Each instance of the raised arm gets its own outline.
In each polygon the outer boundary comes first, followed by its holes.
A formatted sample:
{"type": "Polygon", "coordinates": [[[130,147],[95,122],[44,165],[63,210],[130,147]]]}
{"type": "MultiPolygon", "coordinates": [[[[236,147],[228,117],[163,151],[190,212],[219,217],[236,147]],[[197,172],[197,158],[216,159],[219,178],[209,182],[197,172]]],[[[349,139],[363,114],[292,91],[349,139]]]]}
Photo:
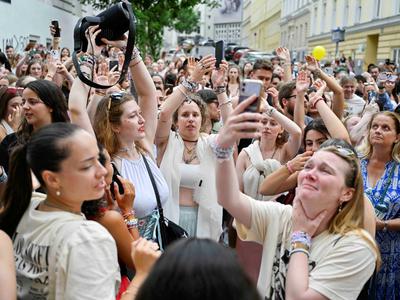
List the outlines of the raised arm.
{"type": "MultiPolygon", "coordinates": [[[[294,157],[297,153],[301,145],[302,130],[297,124],[288,118],[273,107],[268,107],[266,111],[268,115],[276,120],[283,128],[285,130],[289,133],[289,139],[287,143],[283,146],[283,150],[284,156],[282,159],[283,163],[294,157]]],[[[268,103],[265,104],[268,105],[268,103]]]]}
{"type": "Polygon", "coordinates": [[[290,82],[292,79],[291,60],[290,53],[288,49],[284,47],[280,47],[276,49],[276,52],[279,58],[283,60],[284,60],[284,62],[283,66],[284,72],[283,82],[290,82]]]}
{"type": "Polygon", "coordinates": [[[301,129],[303,133],[305,126],[305,110],[304,105],[305,99],[305,95],[310,84],[310,80],[306,71],[302,70],[298,74],[296,81],[296,89],[297,93],[295,106],[294,111],[294,121],[301,129]]]}
{"type": "Polygon", "coordinates": [[[340,120],[323,100],[322,95],[326,87],[326,83],[319,79],[314,84],[318,89],[314,96],[310,100],[310,105],[316,107],[319,113],[321,118],[326,126],[331,137],[332,138],[342,139],[350,143],[350,138],[346,128],[340,120]]]}
{"type": "Polygon", "coordinates": [[[227,73],[228,67],[228,63],[223,60],[220,65],[220,70],[213,70],[211,78],[214,90],[217,95],[218,102],[219,104],[219,108],[221,112],[221,117],[223,124],[233,110],[232,101],[228,99],[226,92],[225,83],[225,78],[227,73]]]}
{"type": "Polygon", "coordinates": [[[361,119],[358,123],[358,124],[353,127],[349,133],[350,137],[351,140],[354,145],[356,145],[360,144],[364,137],[367,132],[368,125],[371,120],[373,115],[377,112],[379,112],[379,108],[378,104],[374,103],[370,104],[372,103],[366,105],[363,115],[361,119]]]}
{"type": "Polygon", "coordinates": [[[213,70],[215,63],[215,58],[209,55],[201,59],[199,62],[195,63],[193,58],[189,58],[189,62],[188,67],[193,67],[194,69],[187,81],[188,84],[181,84],[175,88],[173,92],[162,105],[159,117],[158,125],[156,133],[155,141],[158,151],[157,159],[160,163],[168,141],[169,133],[171,129],[172,121],[172,117],[174,113],[185,100],[188,94],[196,90],[196,85],[201,81],[204,74],[213,70]],[[192,91],[190,91],[186,86],[193,86],[192,91]]]}
{"type": "Polygon", "coordinates": [[[335,79],[324,72],[319,66],[317,62],[314,57],[310,56],[306,56],[305,58],[307,62],[307,68],[311,71],[321,79],[326,82],[327,86],[333,93],[332,110],[339,119],[341,119],[343,115],[344,109],[344,96],[343,89],[335,79]]]}
{"type": "Polygon", "coordinates": [[[240,192],[238,181],[232,156],[229,154],[233,152],[233,147],[236,141],[243,138],[257,138],[261,136],[262,123],[260,122],[262,118],[261,114],[253,113],[243,113],[244,109],[257,98],[252,96],[238,105],[233,111],[219,133],[217,138],[212,147],[217,156],[218,161],[216,164],[216,185],[217,189],[218,203],[222,206],[235,218],[242,224],[250,229],[251,221],[251,206],[245,195],[240,192]]]}

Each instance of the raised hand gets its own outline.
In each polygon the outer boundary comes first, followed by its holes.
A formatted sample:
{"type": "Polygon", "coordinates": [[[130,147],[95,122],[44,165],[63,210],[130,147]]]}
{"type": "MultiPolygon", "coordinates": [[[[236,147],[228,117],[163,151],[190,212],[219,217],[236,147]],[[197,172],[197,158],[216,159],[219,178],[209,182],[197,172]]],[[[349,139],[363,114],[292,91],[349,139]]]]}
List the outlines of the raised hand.
{"type": "Polygon", "coordinates": [[[202,81],[203,77],[206,73],[210,72],[215,68],[215,64],[216,58],[211,55],[207,55],[197,62],[190,77],[191,80],[198,83],[202,81]]]}
{"type": "Polygon", "coordinates": [[[212,72],[211,80],[214,87],[220,86],[224,86],[225,84],[225,79],[227,75],[227,72],[229,65],[224,59],[220,64],[220,68],[218,69],[214,69],[212,72]]]}
{"type": "Polygon", "coordinates": [[[310,80],[306,71],[302,70],[298,73],[298,75],[296,81],[296,88],[297,92],[301,92],[305,93],[309,87],[310,85],[310,80]]]}
{"type": "Polygon", "coordinates": [[[120,195],[119,190],[117,183],[114,182],[113,188],[114,190],[115,200],[117,203],[122,213],[129,212],[131,211],[133,206],[135,195],[135,188],[133,184],[128,180],[121,177],[117,175],[117,176],[121,183],[123,187],[124,192],[120,195]]]}
{"type": "Polygon", "coordinates": [[[99,57],[104,46],[100,46],[96,44],[96,38],[101,31],[101,29],[99,29],[99,25],[95,25],[97,26],[91,26],[86,30],[85,35],[88,41],[88,45],[87,52],[88,53],[95,56],[95,57],[99,57]]]}
{"type": "Polygon", "coordinates": [[[315,58],[309,55],[305,56],[305,57],[307,69],[313,72],[319,69],[320,68],[319,64],[315,58]]]}
{"type": "Polygon", "coordinates": [[[263,126],[261,122],[262,118],[262,114],[258,113],[244,112],[246,108],[250,105],[255,101],[257,97],[255,95],[248,98],[239,104],[232,112],[227,119],[224,125],[219,132],[217,139],[217,143],[219,147],[224,148],[228,148],[234,145],[236,141],[243,138],[247,138],[251,139],[260,137],[263,126]]]}
{"type": "Polygon", "coordinates": [[[313,153],[312,151],[307,151],[303,153],[298,155],[288,162],[287,164],[290,165],[290,169],[294,172],[303,170],[305,164],[311,157],[313,153]]]}
{"type": "Polygon", "coordinates": [[[128,39],[126,35],[123,35],[121,38],[121,40],[111,41],[105,38],[101,38],[101,41],[107,45],[121,49],[122,49],[126,48],[127,44],[127,39],[128,39]]]}
{"type": "Polygon", "coordinates": [[[276,49],[276,53],[278,57],[286,62],[289,62],[290,64],[291,60],[290,53],[288,49],[284,47],[279,47],[276,49]]]}
{"type": "Polygon", "coordinates": [[[154,264],[157,260],[160,257],[161,253],[158,249],[158,245],[156,243],[147,240],[143,238],[140,238],[132,243],[131,256],[135,266],[136,275],[145,276],[149,273],[154,264]]]}

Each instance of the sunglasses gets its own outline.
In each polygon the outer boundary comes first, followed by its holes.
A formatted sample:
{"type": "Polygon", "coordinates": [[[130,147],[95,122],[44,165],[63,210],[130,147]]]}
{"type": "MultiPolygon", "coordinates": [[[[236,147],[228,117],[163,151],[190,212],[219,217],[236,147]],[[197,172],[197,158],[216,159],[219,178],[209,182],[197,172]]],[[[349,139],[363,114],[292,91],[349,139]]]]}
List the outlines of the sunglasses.
{"type": "Polygon", "coordinates": [[[20,87],[8,86],[6,92],[8,93],[16,95],[22,95],[22,93],[24,89],[25,88],[20,87]]]}
{"type": "Polygon", "coordinates": [[[110,110],[111,104],[113,102],[115,103],[120,101],[126,93],[120,92],[114,92],[109,95],[108,110],[110,110]]]}

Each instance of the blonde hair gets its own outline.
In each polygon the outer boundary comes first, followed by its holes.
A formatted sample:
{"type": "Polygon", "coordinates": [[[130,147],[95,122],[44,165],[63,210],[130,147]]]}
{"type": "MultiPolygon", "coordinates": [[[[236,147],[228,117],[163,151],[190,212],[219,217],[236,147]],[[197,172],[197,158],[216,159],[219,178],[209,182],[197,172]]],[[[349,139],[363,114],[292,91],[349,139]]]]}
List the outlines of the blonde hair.
{"type": "Polygon", "coordinates": [[[341,208],[331,221],[328,228],[328,233],[344,235],[352,231],[361,236],[373,249],[377,256],[376,265],[378,269],[381,263],[380,252],[378,247],[374,240],[367,236],[363,230],[365,228],[364,223],[364,205],[365,201],[364,196],[363,181],[357,156],[353,148],[349,144],[348,147],[342,147],[343,141],[335,145],[336,140],[328,140],[327,146],[322,145],[318,151],[326,151],[335,154],[347,162],[350,170],[345,175],[345,185],[350,188],[354,189],[353,198],[349,201],[341,203],[341,208]]]}
{"type": "MultiPolygon", "coordinates": [[[[371,119],[368,125],[367,134],[368,134],[361,145],[358,150],[361,152],[364,158],[370,158],[373,152],[373,147],[370,142],[369,138],[369,134],[374,120],[378,115],[383,115],[389,117],[393,120],[395,124],[396,134],[400,134],[400,118],[396,113],[389,111],[382,111],[384,112],[379,112],[374,114],[371,119]]],[[[397,141],[394,145],[392,149],[392,159],[398,163],[400,163],[400,141],[397,141]]]]}
{"type": "MultiPolygon", "coordinates": [[[[121,124],[121,117],[123,113],[122,105],[127,102],[131,101],[135,101],[132,95],[123,92],[121,99],[117,100],[112,100],[112,95],[107,95],[102,98],[99,103],[95,114],[93,127],[97,137],[98,142],[103,145],[112,157],[117,153],[121,146],[119,141],[118,134],[113,130],[113,126],[121,124]]],[[[140,153],[146,153],[146,152],[139,142],[135,142],[135,146],[140,153]]]]}

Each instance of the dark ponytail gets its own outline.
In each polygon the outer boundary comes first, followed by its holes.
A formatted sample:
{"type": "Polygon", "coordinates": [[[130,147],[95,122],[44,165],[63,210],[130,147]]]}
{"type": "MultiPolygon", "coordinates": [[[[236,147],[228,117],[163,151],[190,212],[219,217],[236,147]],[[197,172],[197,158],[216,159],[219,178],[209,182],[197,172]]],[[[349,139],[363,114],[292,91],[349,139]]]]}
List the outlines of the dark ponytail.
{"type": "Polygon", "coordinates": [[[32,191],[32,178],[30,169],[26,159],[27,153],[27,144],[17,147],[12,153],[11,158],[11,162],[9,170],[8,179],[3,196],[2,203],[1,202],[2,211],[0,215],[0,228],[8,234],[11,239],[19,222],[30,203],[32,191]]]}
{"type": "Polygon", "coordinates": [[[70,151],[69,143],[63,141],[70,137],[81,128],[75,125],[67,123],[53,123],[42,128],[35,132],[27,143],[14,150],[11,157],[8,179],[1,204],[2,210],[0,214],[0,229],[3,230],[12,238],[19,222],[29,205],[31,200],[32,192],[32,182],[31,169],[43,188],[46,188],[45,183],[42,177],[42,172],[46,170],[54,172],[60,171],[62,161],[69,157],[70,151]]]}

